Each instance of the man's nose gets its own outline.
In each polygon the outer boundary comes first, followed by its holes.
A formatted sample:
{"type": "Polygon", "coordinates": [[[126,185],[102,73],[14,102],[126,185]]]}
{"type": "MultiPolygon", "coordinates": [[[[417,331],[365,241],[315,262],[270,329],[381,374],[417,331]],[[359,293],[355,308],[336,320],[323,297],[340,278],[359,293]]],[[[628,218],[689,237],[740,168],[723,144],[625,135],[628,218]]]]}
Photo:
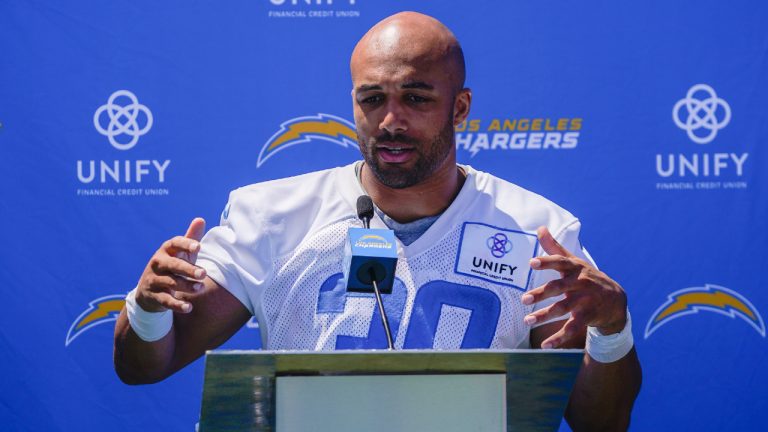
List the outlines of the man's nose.
{"type": "Polygon", "coordinates": [[[385,116],[379,126],[380,130],[388,131],[392,135],[405,132],[408,130],[407,121],[401,106],[397,102],[391,101],[385,106],[386,112],[385,116]]]}

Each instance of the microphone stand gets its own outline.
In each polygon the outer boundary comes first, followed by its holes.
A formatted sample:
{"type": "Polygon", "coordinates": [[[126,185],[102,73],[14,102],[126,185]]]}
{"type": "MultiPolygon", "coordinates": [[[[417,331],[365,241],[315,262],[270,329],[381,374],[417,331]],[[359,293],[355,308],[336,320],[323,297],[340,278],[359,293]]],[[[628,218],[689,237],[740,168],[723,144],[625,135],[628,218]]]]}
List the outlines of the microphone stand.
{"type": "Polygon", "coordinates": [[[386,337],[388,346],[388,350],[394,350],[394,347],[391,332],[389,326],[388,320],[384,310],[383,303],[378,285],[375,276],[373,268],[370,268],[369,271],[371,278],[377,303],[381,316],[382,321],[386,337]]]}
{"type": "MultiPolygon", "coordinates": [[[[373,267],[369,267],[369,275],[372,283],[377,304],[379,310],[387,341],[388,350],[394,350],[394,346],[387,316],[384,309],[383,302],[373,267]]],[[[370,229],[370,219],[367,217],[362,217],[363,224],[366,229],[370,229]]]]}

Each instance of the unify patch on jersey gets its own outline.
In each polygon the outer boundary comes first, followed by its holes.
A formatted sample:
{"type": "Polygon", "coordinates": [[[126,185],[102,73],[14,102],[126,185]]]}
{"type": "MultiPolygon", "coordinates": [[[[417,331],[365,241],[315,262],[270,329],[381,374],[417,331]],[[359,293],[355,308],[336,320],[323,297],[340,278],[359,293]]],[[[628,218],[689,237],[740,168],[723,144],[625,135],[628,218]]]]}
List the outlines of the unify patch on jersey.
{"type": "Polygon", "coordinates": [[[500,228],[481,223],[465,222],[462,228],[461,238],[454,271],[458,274],[462,274],[525,291],[531,278],[532,270],[529,264],[529,260],[537,255],[538,240],[535,234],[500,228]]]}

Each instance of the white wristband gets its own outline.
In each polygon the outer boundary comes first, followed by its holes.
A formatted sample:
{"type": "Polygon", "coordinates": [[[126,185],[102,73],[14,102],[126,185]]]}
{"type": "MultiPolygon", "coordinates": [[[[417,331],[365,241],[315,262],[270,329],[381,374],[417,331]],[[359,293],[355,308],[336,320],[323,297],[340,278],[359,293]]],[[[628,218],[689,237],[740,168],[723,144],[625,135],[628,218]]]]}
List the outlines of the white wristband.
{"type": "Polygon", "coordinates": [[[601,363],[609,363],[617,361],[627,355],[634,345],[631,327],[631,317],[627,309],[627,317],[624,329],[619,333],[608,335],[601,334],[597,328],[588,326],[587,333],[586,345],[585,349],[591,358],[601,363]]]}
{"type": "Polygon", "coordinates": [[[143,309],[135,301],[136,288],[128,293],[125,304],[128,319],[132,329],[141,339],[147,342],[153,342],[162,338],[169,333],[173,324],[173,312],[169,310],[161,312],[148,312],[143,309]]]}

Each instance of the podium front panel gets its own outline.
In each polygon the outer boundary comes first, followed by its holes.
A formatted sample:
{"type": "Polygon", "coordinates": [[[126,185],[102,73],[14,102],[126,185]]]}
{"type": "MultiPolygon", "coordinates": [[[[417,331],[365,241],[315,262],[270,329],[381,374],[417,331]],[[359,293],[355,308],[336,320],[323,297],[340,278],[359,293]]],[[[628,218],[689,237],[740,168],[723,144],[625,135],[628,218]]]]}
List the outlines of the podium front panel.
{"type": "MultiPolygon", "coordinates": [[[[398,380],[419,380],[426,376],[444,377],[447,382],[458,376],[481,375],[503,375],[505,391],[498,392],[499,403],[506,408],[506,431],[552,431],[558,429],[574,381],[583,359],[583,350],[462,350],[456,351],[410,350],[393,351],[373,350],[366,351],[350,350],[329,352],[283,351],[212,351],[207,354],[205,378],[200,424],[200,432],[237,430],[272,431],[277,430],[277,382],[290,377],[370,377],[369,384],[380,383],[379,379],[391,379],[393,384],[398,380]],[[506,401],[501,400],[506,392],[506,401]]],[[[342,381],[316,381],[323,388],[319,393],[328,395],[341,389],[336,385],[342,381]]],[[[457,387],[458,392],[466,390],[457,387]]]]}
{"type": "Polygon", "coordinates": [[[464,432],[473,430],[503,432],[506,428],[506,376],[502,374],[451,374],[447,375],[355,375],[333,376],[285,376],[276,378],[276,425],[279,432],[323,431],[354,432],[362,430],[369,432],[421,432],[425,431],[464,432]]]}

